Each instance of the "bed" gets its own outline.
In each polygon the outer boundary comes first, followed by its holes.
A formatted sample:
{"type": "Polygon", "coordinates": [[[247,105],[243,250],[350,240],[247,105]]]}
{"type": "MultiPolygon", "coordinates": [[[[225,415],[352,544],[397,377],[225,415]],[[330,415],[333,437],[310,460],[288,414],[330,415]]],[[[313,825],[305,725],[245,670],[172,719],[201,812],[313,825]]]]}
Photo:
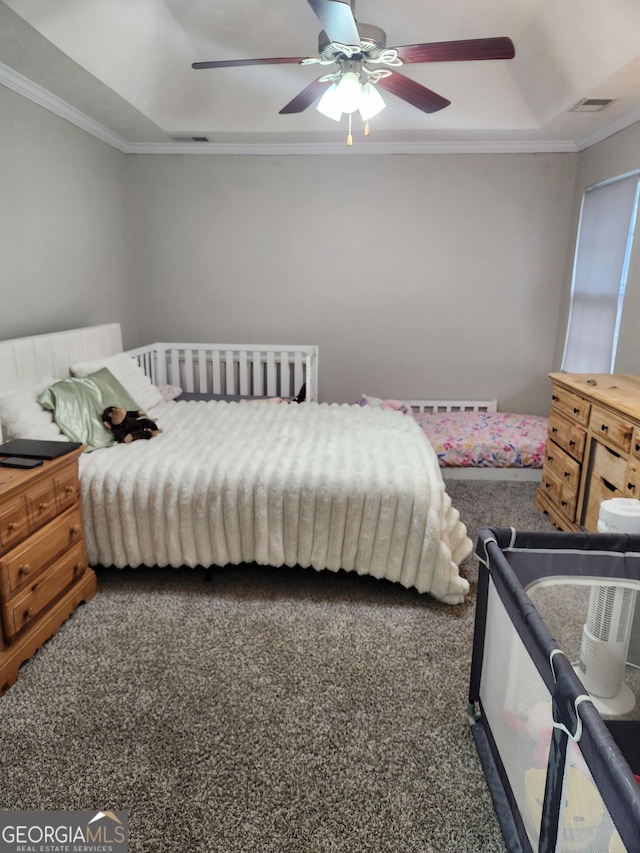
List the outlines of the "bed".
{"type": "MultiPolygon", "coordinates": [[[[253,562],[265,565],[352,571],[396,582],[452,605],[463,601],[470,585],[459,573],[459,563],[471,552],[472,544],[446,490],[435,452],[416,423],[393,412],[317,402],[317,348],[296,362],[296,354],[278,359],[257,347],[237,347],[230,366],[224,366],[225,391],[234,390],[233,377],[254,383],[250,400],[168,401],[137,362],[138,355],[123,353],[119,324],[107,325],[0,342],[0,414],[5,440],[14,437],[52,438],[60,422],[60,395],[80,383],[95,385],[96,400],[107,401],[102,383],[106,375],[120,384],[127,399],[135,401],[164,431],[150,441],[111,445],[109,435],[91,434],[88,448],[80,460],[80,482],[87,551],[91,565],[205,567],[253,562]],[[307,386],[308,400],[300,404],[261,400],[255,390],[286,400],[301,378],[307,386]],[[259,385],[265,366],[277,362],[275,386],[259,385]],[[12,395],[21,399],[19,418],[12,408],[12,395]]],[[[215,354],[200,371],[187,357],[187,375],[214,379],[215,354]]],[[[165,352],[154,364],[166,364],[174,345],[155,345],[165,352]]],[[[201,345],[212,352],[233,352],[231,345],[201,345]]],[[[67,423],[62,440],[79,437],[67,423]]]]}
{"type": "Polygon", "coordinates": [[[445,479],[482,479],[541,480],[548,426],[548,417],[497,411],[497,400],[467,401],[441,400],[388,400],[362,395],[358,405],[394,408],[412,416],[421,428],[435,450],[445,479]]]}

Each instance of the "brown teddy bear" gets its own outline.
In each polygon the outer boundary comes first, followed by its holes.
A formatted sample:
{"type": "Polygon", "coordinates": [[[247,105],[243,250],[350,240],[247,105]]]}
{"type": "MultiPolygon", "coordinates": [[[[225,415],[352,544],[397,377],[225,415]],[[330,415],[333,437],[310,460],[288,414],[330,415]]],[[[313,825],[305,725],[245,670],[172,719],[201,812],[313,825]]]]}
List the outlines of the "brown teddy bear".
{"type": "Polygon", "coordinates": [[[136,440],[149,439],[162,432],[153,421],[146,417],[146,413],[141,411],[128,411],[121,407],[111,406],[105,409],[102,414],[102,420],[105,427],[112,431],[117,442],[122,443],[129,443],[136,440]]]}

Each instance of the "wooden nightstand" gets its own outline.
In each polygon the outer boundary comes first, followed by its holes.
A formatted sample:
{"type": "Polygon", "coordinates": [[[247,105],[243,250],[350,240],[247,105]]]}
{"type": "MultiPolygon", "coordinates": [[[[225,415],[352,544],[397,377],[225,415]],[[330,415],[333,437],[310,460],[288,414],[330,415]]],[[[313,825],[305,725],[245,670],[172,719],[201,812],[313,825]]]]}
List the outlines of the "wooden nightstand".
{"type": "Polygon", "coordinates": [[[79,492],[78,467],[80,448],[53,460],[44,462],[42,466],[28,471],[14,468],[0,468],[0,695],[15,682],[21,664],[33,655],[42,644],[51,637],[81,603],[89,601],[96,592],[96,575],[88,566],[84,542],[79,492]]]}

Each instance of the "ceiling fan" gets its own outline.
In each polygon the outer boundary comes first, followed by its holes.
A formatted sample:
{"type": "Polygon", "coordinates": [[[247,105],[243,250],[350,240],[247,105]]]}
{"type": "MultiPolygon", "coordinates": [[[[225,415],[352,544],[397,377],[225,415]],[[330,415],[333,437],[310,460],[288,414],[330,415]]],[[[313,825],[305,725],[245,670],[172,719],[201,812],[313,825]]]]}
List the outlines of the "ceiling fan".
{"type": "MultiPolygon", "coordinates": [[[[366,124],[364,133],[368,133],[368,120],[386,106],[376,86],[393,94],[426,113],[433,113],[448,106],[450,101],[396,70],[404,64],[434,62],[509,59],[515,57],[515,49],[510,37],[499,37],[423,43],[387,48],[385,32],[376,26],[358,22],[355,18],[355,0],[306,0],[324,28],[319,36],[318,57],[284,57],[196,62],[191,65],[195,69],[205,69],[240,66],[278,64],[318,64],[322,66],[338,66],[333,71],[317,78],[280,110],[280,114],[300,113],[319,100],[317,109],[325,115],[338,121],[345,112],[350,116],[358,110],[366,124]]],[[[347,142],[351,145],[351,132],[347,142]]]]}

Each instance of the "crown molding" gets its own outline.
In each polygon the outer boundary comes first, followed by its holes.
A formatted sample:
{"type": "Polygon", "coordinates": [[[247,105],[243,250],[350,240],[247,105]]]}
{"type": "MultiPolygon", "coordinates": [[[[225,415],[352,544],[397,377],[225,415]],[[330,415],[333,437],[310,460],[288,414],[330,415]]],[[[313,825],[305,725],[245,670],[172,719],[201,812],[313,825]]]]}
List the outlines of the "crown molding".
{"type": "Polygon", "coordinates": [[[377,142],[369,140],[359,145],[348,146],[344,143],[194,143],[186,142],[150,143],[132,143],[127,145],[126,153],[138,154],[247,155],[257,156],[280,155],[314,155],[318,156],[333,155],[353,156],[357,155],[460,154],[576,152],[577,148],[572,140],[549,141],[545,140],[503,140],[475,140],[469,141],[459,140],[412,142],[377,142]]]}
{"type": "Polygon", "coordinates": [[[126,153],[127,143],[120,137],[63,100],[59,98],[2,63],[0,63],[0,83],[41,106],[122,152],[126,153]]]}
{"type": "Polygon", "coordinates": [[[182,154],[263,156],[340,155],[344,156],[406,154],[493,154],[516,153],[575,153],[586,149],[640,120],[640,107],[629,111],[599,129],[576,140],[448,140],[413,142],[379,142],[368,140],[362,144],[349,147],[342,143],[196,143],[188,142],[144,143],[128,142],[79,110],[0,62],[0,83],[64,119],[125,154],[182,154]]]}
{"type": "Polygon", "coordinates": [[[637,122],[640,121],[640,106],[629,110],[614,119],[605,126],[596,131],[585,135],[576,140],[576,151],[582,151],[598,143],[637,122]]]}

